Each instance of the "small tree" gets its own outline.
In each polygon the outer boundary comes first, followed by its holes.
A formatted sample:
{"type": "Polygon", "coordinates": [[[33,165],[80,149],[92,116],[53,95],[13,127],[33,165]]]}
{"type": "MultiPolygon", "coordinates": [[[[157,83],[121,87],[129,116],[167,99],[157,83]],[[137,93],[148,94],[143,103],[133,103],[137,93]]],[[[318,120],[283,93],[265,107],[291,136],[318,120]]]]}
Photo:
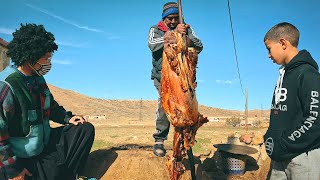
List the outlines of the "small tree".
{"type": "Polygon", "coordinates": [[[262,123],[262,121],[261,120],[257,120],[253,122],[253,125],[256,127],[260,127],[262,123]]]}
{"type": "Polygon", "coordinates": [[[232,116],[232,117],[227,119],[226,121],[226,125],[234,127],[239,126],[241,121],[239,117],[232,116]]]}

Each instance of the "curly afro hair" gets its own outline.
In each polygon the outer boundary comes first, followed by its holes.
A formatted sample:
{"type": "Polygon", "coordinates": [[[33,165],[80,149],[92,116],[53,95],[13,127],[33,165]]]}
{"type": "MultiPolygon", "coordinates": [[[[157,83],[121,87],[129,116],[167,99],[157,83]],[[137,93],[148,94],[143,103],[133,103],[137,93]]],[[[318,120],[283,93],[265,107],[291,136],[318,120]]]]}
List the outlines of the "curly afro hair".
{"type": "Polygon", "coordinates": [[[21,27],[13,33],[13,39],[8,45],[8,50],[7,55],[11,58],[13,62],[16,66],[20,66],[24,64],[24,63],[28,61],[34,64],[43,56],[48,52],[53,52],[58,49],[58,45],[54,41],[55,39],[52,33],[46,31],[43,25],[39,25],[26,23],[25,25],[21,24],[21,27]]]}

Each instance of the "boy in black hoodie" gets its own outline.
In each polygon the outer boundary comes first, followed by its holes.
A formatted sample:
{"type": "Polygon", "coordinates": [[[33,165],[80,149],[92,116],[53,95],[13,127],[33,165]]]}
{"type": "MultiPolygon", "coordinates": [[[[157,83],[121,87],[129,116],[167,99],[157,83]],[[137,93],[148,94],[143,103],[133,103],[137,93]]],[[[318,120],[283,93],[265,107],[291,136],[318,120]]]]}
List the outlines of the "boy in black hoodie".
{"type": "Polygon", "coordinates": [[[276,25],[267,32],[264,38],[265,45],[268,50],[268,57],[272,59],[274,63],[281,65],[280,70],[280,74],[274,94],[272,102],[270,118],[270,125],[264,137],[266,150],[272,161],[269,175],[270,179],[289,179],[293,180],[308,179],[320,179],[319,160],[320,162],[320,110],[319,106],[320,92],[320,75],[318,71],[318,66],[316,62],[311,56],[309,52],[305,50],[298,51],[299,33],[297,28],[289,23],[284,22],[276,25]]]}

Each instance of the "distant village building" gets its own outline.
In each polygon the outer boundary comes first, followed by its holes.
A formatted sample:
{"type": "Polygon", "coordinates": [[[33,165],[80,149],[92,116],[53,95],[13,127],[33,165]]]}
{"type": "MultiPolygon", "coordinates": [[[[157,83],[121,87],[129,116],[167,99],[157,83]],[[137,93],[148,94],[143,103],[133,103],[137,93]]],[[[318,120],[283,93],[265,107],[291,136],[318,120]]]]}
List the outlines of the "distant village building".
{"type": "Polygon", "coordinates": [[[206,118],[210,121],[208,122],[219,122],[221,120],[219,118],[215,117],[208,117],[206,118]]]}
{"type": "Polygon", "coordinates": [[[7,47],[8,43],[4,40],[1,37],[0,40],[0,71],[1,71],[7,67],[9,65],[10,59],[7,55],[7,51],[8,51],[7,47]]]}
{"type": "Polygon", "coordinates": [[[210,121],[208,122],[219,123],[225,123],[228,118],[231,118],[228,116],[211,116],[213,117],[208,117],[206,118],[210,121]]]}
{"type": "Polygon", "coordinates": [[[84,117],[88,120],[105,120],[106,119],[106,115],[87,115],[84,117]]]}
{"type": "MultiPolygon", "coordinates": [[[[246,125],[246,121],[245,120],[241,120],[240,125],[241,127],[245,127],[246,125]]],[[[251,121],[247,121],[247,126],[250,127],[254,126],[253,122],[251,121]]]]}

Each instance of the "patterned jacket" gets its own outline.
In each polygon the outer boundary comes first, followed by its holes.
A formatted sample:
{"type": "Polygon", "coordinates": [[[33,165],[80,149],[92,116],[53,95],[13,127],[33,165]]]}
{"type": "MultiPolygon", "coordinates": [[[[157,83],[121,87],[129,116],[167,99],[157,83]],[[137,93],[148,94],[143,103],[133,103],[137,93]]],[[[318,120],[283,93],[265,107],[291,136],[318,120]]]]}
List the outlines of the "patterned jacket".
{"type": "Polygon", "coordinates": [[[72,116],[72,113],[67,111],[55,101],[43,77],[41,76],[26,76],[14,67],[10,66],[0,73],[0,145],[0,166],[2,173],[5,173],[8,178],[16,177],[24,168],[19,161],[19,158],[29,158],[40,154],[48,142],[50,135],[50,130],[49,119],[62,124],[66,124],[72,116]]]}

